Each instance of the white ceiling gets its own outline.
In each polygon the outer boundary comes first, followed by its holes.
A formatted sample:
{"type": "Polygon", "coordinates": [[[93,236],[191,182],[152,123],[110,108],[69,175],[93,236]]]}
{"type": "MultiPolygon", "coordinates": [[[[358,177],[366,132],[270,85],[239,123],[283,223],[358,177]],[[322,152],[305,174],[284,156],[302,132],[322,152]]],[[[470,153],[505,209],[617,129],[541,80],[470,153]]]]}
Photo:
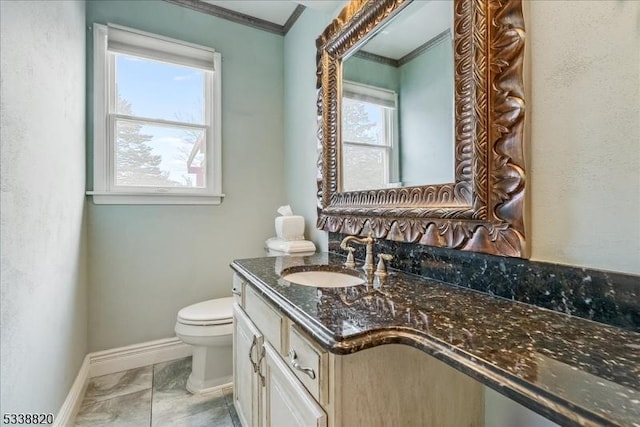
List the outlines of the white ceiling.
{"type": "Polygon", "coordinates": [[[381,30],[360,49],[365,51],[397,60],[451,27],[453,22],[453,1],[415,0],[395,17],[388,25],[381,30]]]}
{"type": "Polygon", "coordinates": [[[295,9],[298,4],[292,1],[279,0],[244,0],[240,1],[236,0],[201,0],[207,3],[247,15],[274,23],[280,25],[284,25],[291,14],[295,9]]]}
{"type": "Polygon", "coordinates": [[[297,0],[297,2],[307,7],[329,13],[335,12],[336,16],[338,12],[338,8],[342,9],[348,2],[348,0],[297,0]]]}
{"type": "Polygon", "coordinates": [[[246,0],[201,0],[204,2],[227,9],[267,21],[280,25],[284,25],[299,3],[312,9],[315,9],[330,13],[337,9],[342,4],[346,4],[346,0],[246,0]]]}

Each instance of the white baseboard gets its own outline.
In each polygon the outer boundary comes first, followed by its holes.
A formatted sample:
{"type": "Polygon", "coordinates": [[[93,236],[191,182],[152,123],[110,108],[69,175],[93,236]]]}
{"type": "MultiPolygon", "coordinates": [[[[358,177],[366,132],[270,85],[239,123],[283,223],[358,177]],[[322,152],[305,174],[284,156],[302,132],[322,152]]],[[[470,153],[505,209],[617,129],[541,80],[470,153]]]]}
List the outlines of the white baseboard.
{"type": "Polygon", "coordinates": [[[224,390],[233,387],[232,376],[229,377],[224,379],[224,383],[208,388],[199,390],[194,392],[187,387],[187,390],[193,394],[202,395],[224,390]]]}
{"type": "Polygon", "coordinates": [[[63,427],[70,426],[74,421],[84,397],[89,378],[90,364],[90,356],[88,353],[85,357],[71,388],[61,408],[57,415],[53,424],[53,427],[63,427]]]}
{"type": "Polygon", "coordinates": [[[192,347],[184,343],[176,337],[143,343],[87,354],[70,390],[54,422],[53,427],[64,427],[72,425],[84,398],[85,392],[90,378],[164,362],[190,356],[192,355],[192,347]]]}
{"type": "Polygon", "coordinates": [[[90,358],[90,377],[94,377],[164,362],[190,356],[192,355],[192,347],[184,343],[178,337],[174,337],[113,349],[88,354],[90,358]]]}

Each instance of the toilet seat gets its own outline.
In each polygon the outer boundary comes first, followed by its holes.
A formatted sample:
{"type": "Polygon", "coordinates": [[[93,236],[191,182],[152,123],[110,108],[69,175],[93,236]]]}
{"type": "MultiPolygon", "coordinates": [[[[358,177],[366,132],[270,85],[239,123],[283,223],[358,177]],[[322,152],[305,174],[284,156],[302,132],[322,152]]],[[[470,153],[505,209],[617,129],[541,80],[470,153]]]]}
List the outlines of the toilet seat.
{"type": "Polygon", "coordinates": [[[227,297],[225,298],[213,299],[191,305],[184,308],[179,311],[177,317],[177,322],[186,325],[203,326],[231,324],[233,320],[233,309],[234,297],[227,297]]]}

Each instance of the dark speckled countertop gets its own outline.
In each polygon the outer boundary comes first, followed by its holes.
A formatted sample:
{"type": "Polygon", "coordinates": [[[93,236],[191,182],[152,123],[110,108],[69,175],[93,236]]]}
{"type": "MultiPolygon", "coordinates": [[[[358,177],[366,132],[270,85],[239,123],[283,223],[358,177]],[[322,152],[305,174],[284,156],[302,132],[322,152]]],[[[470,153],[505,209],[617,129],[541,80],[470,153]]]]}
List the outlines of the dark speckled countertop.
{"type": "Polygon", "coordinates": [[[299,271],[321,265],[328,269],[340,267],[345,258],[328,252],[306,257],[271,257],[237,260],[230,266],[247,279],[255,288],[310,335],[325,349],[336,354],[348,354],[379,345],[391,343],[401,343],[420,349],[529,408],[563,425],[619,425],[640,427],[640,333],[614,327],[426,278],[391,270],[384,280],[375,279],[372,285],[365,284],[346,288],[319,288],[297,285],[282,279],[282,272],[299,271]]]}

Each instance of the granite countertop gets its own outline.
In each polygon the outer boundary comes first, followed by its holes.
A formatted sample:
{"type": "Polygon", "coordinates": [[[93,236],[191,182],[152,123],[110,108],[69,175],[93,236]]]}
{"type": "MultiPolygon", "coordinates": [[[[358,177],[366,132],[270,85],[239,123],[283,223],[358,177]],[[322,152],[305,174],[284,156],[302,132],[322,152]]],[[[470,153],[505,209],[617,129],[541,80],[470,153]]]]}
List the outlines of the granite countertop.
{"type": "Polygon", "coordinates": [[[328,269],[341,268],[345,258],[331,253],[321,253],[306,257],[271,257],[236,260],[230,266],[247,279],[255,288],[317,341],[324,349],[336,354],[348,354],[379,345],[391,343],[401,343],[420,349],[529,408],[562,425],[609,425],[640,426],[640,333],[633,332],[426,278],[391,270],[385,279],[374,278],[373,283],[344,288],[318,288],[294,284],[282,279],[282,272],[302,271],[313,266],[328,269]]]}

